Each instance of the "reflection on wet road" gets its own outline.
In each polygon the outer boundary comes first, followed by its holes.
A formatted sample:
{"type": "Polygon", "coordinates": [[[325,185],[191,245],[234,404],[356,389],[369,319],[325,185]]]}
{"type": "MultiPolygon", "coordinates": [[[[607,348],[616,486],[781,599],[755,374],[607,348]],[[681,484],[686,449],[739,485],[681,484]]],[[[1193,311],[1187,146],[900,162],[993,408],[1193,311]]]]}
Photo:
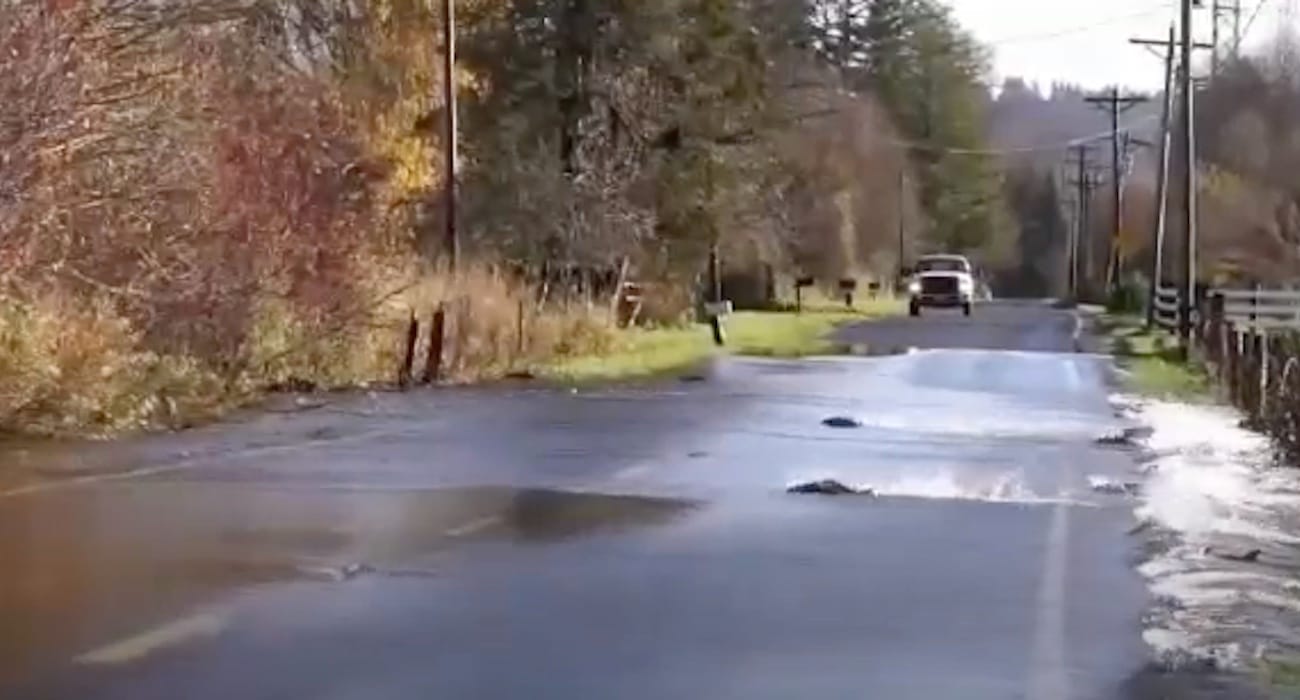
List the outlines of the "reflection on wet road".
{"type": "Polygon", "coordinates": [[[803,362],[720,360],[707,382],[577,393],[495,389],[349,398],[312,413],[264,415],[180,435],[84,448],[29,448],[0,488],[0,696],[41,698],[811,697],[954,698],[1119,698],[1147,664],[1138,622],[1146,600],[1124,533],[1132,523],[1125,497],[1092,493],[1086,477],[1127,472],[1130,457],[1092,444],[1112,424],[1105,359],[1073,353],[1072,314],[1035,307],[980,309],[995,329],[936,316],[919,321],[917,340],[942,333],[950,346],[969,333],[977,349],[993,334],[1012,352],[948,348],[887,357],[803,362]],[[784,494],[789,483],[822,477],[876,490],[874,500],[784,494]],[[853,416],[862,427],[837,431],[821,425],[828,415],[853,416]]]}

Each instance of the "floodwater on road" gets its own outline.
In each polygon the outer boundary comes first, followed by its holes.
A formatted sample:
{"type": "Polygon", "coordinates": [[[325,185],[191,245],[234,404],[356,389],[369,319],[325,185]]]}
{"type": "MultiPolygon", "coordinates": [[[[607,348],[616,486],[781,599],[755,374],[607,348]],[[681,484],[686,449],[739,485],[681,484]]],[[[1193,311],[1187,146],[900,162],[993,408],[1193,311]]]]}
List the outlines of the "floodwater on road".
{"type": "Polygon", "coordinates": [[[1228,408],[1141,401],[1132,405],[1135,417],[1155,429],[1142,443],[1140,471],[1147,474],[1137,515],[1142,522],[1149,555],[1139,568],[1158,600],[1147,621],[1146,637],[1171,666],[1218,667],[1249,670],[1261,661],[1300,659],[1300,534],[1294,530],[1300,519],[1300,480],[1292,469],[1280,469],[1272,463],[1268,439],[1239,427],[1240,415],[1228,408]]]}
{"type": "MultiPolygon", "coordinates": [[[[1108,401],[1109,360],[1073,352],[1078,326],[1073,314],[1040,306],[986,308],[946,332],[971,338],[970,348],[924,349],[897,356],[797,361],[720,359],[705,382],[581,391],[499,388],[337,398],[316,410],[249,415],[223,426],[103,445],[11,448],[13,468],[0,491],[0,696],[21,698],[791,697],[1099,699],[1177,697],[1184,679],[1162,672],[1141,636],[1150,598],[1138,572],[1130,496],[1094,492],[1088,477],[1131,478],[1133,455],[1093,442],[1120,424],[1108,401]],[[792,482],[825,478],[875,490],[876,498],[803,496],[784,493],[792,482]],[[832,415],[852,418],[859,428],[839,430],[821,424],[832,415]]],[[[949,318],[908,319],[917,338],[940,336],[949,318]]],[[[878,342],[869,326],[854,341],[878,342]]],[[[888,340],[906,340],[891,320],[888,340]]]]}

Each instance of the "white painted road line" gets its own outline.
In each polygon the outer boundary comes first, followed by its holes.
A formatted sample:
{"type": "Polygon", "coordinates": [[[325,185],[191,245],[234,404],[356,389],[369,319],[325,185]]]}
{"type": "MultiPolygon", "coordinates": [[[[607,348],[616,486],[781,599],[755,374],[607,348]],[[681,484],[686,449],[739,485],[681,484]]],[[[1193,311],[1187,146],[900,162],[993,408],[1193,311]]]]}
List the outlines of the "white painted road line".
{"type": "Polygon", "coordinates": [[[1069,700],[1069,686],[1066,665],[1066,613],[1070,507],[1059,502],[1053,509],[1048,533],[1035,614],[1035,624],[1027,700],[1069,700]]]}
{"type": "Polygon", "coordinates": [[[1081,390],[1083,383],[1078,364],[1074,359],[1070,358],[1065,360],[1065,368],[1066,382],[1071,392],[1077,392],[1081,390]]]}
{"type": "Polygon", "coordinates": [[[201,638],[215,637],[228,625],[225,616],[212,613],[203,613],[174,621],[139,634],[113,643],[77,657],[75,661],[80,664],[97,665],[118,665],[137,661],[163,649],[201,638]]]}
{"type": "MultiPolygon", "coordinates": [[[[610,477],[609,481],[623,481],[635,479],[643,477],[651,471],[651,464],[637,464],[617,471],[610,477]]],[[[603,480],[596,483],[595,488],[605,483],[603,480]]]]}
{"type": "Polygon", "coordinates": [[[450,529],[445,532],[446,535],[453,538],[462,537],[477,533],[504,522],[500,516],[487,516],[469,522],[463,525],[450,529]]]}

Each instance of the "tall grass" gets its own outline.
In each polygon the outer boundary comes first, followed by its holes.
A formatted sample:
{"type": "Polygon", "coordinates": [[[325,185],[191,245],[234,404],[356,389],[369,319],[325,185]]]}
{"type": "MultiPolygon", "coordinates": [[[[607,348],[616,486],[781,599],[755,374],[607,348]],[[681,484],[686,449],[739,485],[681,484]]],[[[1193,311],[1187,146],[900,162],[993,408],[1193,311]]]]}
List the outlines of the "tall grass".
{"type": "MultiPolygon", "coordinates": [[[[389,319],[395,312],[402,323],[411,309],[416,309],[419,320],[427,322],[437,308],[443,308],[447,319],[444,363],[449,381],[466,382],[496,378],[516,369],[523,369],[539,363],[570,357],[607,354],[617,349],[618,336],[603,305],[588,305],[584,303],[559,303],[539,304],[537,290],[510,280],[484,266],[476,266],[450,274],[442,270],[423,275],[415,286],[389,309],[389,319]]],[[[430,323],[421,323],[421,334],[417,347],[417,358],[427,356],[430,323]]]]}
{"type": "Polygon", "coordinates": [[[185,357],[161,356],[143,349],[139,332],[104,303],[83,304],[53,291],[29,302],[0,298],[0,430],[31,433],[110,432],[160,425],[175,425],[209,416],[237,393],[237,387],[228,387],[213,370],[185,357]]]}
{"type": "Polygon", "coordinates": [[[471,266],[453,276],[443,271],[375,266],[360,270],[354,299],[344,309],[305,309],[280,296],[264,295],[252,306],[237,358],[217,358],[158,352],[149,347],[140,321],[132,322],[105,299],[88,301],[54,288],[30,300],[0,297],[0,432],[105,435],[123,431],[184,426],[210,419],[277,386],[336,388],[392,384],[396,379],[404,357],[407,326],[413,313],[421,322],[416,369],[419,374],[428,352],[430,317],[440,305],[448,316],[443,368],[449,381],[466,382],[501,376],[511,370],[559,358],[607,353],[617,348],[616,333],[599,306],[538,306],[535,291],[491,272],[486,266],[471,266]]]}

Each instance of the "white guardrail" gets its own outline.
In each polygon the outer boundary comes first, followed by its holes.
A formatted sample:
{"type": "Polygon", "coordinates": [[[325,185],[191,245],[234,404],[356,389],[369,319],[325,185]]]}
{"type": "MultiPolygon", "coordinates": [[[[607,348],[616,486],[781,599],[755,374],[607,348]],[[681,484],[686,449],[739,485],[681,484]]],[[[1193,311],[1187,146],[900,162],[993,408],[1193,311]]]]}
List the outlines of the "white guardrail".
{"type": "Polygon", "coordinates": [[[1222,298],[1222,311],[1224,320],[1243,331],[1300,330],[1300,290],[1270,290],[1266,289],[1244,290],[1217,289],[1212,292],[1222,298]]]}
{"type": "MultiPolygon", "coordinates": [[[[1221,321],[1231,325],[1237,332],[1300,331],[1300,290],[1256,289],[1214,289],[1209,292],[1208,310],[1212,318],[1217,313],[1221,313],[1221,321]]],[[[1161,286],[1156,291],[1152,317],[1156,325],[1170,331],[1178,330],[1181,318],[1181,290],[1175,287],[1161,286]]]]}

